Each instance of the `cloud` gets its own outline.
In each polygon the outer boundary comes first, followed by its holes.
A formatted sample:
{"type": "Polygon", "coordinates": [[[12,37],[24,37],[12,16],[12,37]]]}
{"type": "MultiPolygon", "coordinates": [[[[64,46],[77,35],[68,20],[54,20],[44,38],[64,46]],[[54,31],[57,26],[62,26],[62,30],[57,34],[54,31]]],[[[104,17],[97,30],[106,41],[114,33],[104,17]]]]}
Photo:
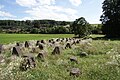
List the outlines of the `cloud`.
{"type": "Polygon", "coordinates": [[[68,0],[70,1],[72,5],[77,6],[78,6],[83,2],[80,0],[68,0]]]}
{"type": "Polygon", "coordinates": [[[50,5],[55,4],[55,0],[15,0],[17,1],[15,2],[21,6],[28,7],[32,7],[40,5],[50,5]]]}
{"type": "Polygon", "coordinates": [[[35,0],[39,3],[41,4],[39,5],[50,5],[55,4],[55,0],[35,0]]]}
{"type": "Polygon", "coordinates": [[[24,17],[20,19],[15,19],[18,20],[22,20],[20,21],[25,20],[35,20],[33,18],[29,17],[24,17]]]}
{"type": "Polygon", "coordinates": [[[17,17],[13,15],[8,12],[2,11],[0,11],[0,16],[3,17],[17,17]]]}
{"type": "Polygon", "coordinates": [[[66,8],[64,9],[63,7],[57,6],[51,6],[45,5],[47,6],[42,6],[36,7],[26,11],[25,12],[31,15],[33,18],[38,19],[53,19],[62,21],[63,20],[68,20],[66,21],[74,20],[72,19],[78,17],[75,15],[77,12],[77,11],[70,8],[66,8]]]}
{"type": "Polygon", "coordinates": [[[20,6],[29,7],[35,6],[35,4],[37,4],[36,0],[16,0],[16,3],[20,5],[20,6]]]}
{"type": "Polygon", "coordinates": [[[29,18],[30,19],[51,19],[63,21],[64,20],[69,21],[73,20],[77,18],[76,14],[77,12],[75,9],[69,8],[64,7],[55,5],[56,0],[31,0],[31,2],[28,0],[26,0],[26,3],[24,2],[25,0],[16,0],[16,2],[21,6],[29,8],[24,12],[26,13],[30,15],[31,16],[27,16],[24,18],[23,19],[29,18]]]}
{"type": "Polygon", "coordinates": [[[4,8],[4,5],[0,5],[0,13],[0,17],[17,17],[13,15],[8,12],[2,11],[1,9],[4,8]]]}

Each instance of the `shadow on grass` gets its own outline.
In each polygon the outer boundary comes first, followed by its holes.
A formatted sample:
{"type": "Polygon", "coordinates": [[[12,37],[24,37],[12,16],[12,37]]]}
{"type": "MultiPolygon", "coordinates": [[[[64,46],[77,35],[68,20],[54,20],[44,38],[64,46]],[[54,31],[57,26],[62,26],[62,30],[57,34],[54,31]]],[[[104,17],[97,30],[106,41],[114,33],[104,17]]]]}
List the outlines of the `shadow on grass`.
{"type": "MultiPolygon", "coordinates": [[[[88,39],[88,38],[92,38],[93,40],[106,40],[107,41],[108,40],[109,41],[110,40],[110,41],[120,40],[120,36],[117,36],[117,37],[110,37],[110,36],[106,36],[102,34],[95,34],[91,36],[84,37],[80,39],[88,39]],[[95,36],[94,35],[95,35],[95,36]]],[[[73,38],[81,38],[77,36],[74,36],[73,38]]]]}
{"type": "Polygon", "coordinates": [[[112,41],[116,40],[120,40],[120,37],[108,37],[105,36],[101,37],[96,37],[91,39],[96,40],[108,40],[112,41]]]}

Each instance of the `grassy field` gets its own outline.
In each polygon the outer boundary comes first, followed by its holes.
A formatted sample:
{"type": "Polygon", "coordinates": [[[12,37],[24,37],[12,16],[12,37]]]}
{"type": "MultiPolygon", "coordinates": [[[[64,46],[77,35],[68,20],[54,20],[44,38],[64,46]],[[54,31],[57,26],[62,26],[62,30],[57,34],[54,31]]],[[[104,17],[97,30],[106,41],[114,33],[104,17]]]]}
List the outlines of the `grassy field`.
{"type": "Polygon", "coordinates": [[[73,37],[73,34],[0,34],[0,44],[13,43],[15,41],[20,41],[33,40],[39,40],[44,39],[57,38],[62,38],[73,37]]]}
{"type": "MultiPolygon", "coordinates": [[[[47,46],[48,56],[44,59],[46,60],[42,61],[38,59],[36,59],[37,67],[26,71],[20,71],[19,67],[18,66],[20,65],[18,65],[21,59],[22,58],[18,58],[15,60],[11,60],[11,57],[6,57],[7,62],[3,65],[2,63],[0,66],[0,80],[40,80],[120,80],[120,40],[116,40],[104,39],[104,35],[92,35],[93,39],[93,41],[89,44],[79,44],[72,46],[72,49],[68,49],[62,50],[62,54],[60,55],[51,55],[53,48],[47,46]],[[70,76],[69,74],[69,70],[74,67],[77,68],[79,68],[82,74],[81,73],[79,77],[70,76]],[[69,57],[71,57],[72,56],[76,56],[78,60],[78,64],[74,63],[75,62],[70,62],[69,57]],[[89,55],[86,57],[80,57],[78,54],[83,51],[88,53],[89,55]]],[[[74,35],[64,35],[60,34],[62,35],[46,35],[48,37],[45,37],[45,35],[38,35],[40,38],[36,38],[34,34],[34,37],[32,38],[38,39],[47,39],[55,37],[71,37],[74,35]],[[41,38],[41,36],[42,36],[44,37],[41,38]]],[[[4,55],[12,54],[10,53],[11,52],[7,53],[4,55]]],[[[18,37],[20,37],[20,35],[15,35],[18,37]]],[[[20,38],[15,39],[18,40],[16,39],[20,40],[20,38]]],[[[5,43],[10,40],[7,40],[5,43]]],[[[14,39],[11,41],[15,41],[14,39]]],[[[29,38],[29,39],[33,39],[31,38],[29,38]]],[[[26,39],[21,39],[24,40],[26,39]]],[[[10,35],[12,35],[11,33],[10,35]]]]}

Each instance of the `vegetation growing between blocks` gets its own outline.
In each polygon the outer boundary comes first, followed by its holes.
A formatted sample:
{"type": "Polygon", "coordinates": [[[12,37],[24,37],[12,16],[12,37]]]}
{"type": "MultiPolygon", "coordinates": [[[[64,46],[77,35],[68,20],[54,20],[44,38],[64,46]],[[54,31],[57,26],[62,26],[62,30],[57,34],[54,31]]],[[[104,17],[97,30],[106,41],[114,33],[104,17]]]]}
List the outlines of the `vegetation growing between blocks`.
{"type": "MultiPolygon", "coordinates": [[[[74,80],[72,79],[81,80],[96,80],[100,79],[101,80],[106,79],[115,80],[119,80],[120,76],[120,66],[119,62],[120,60],[119,52],[120,44],[119,46],[120,41],[118,40],[113,41],[109,39],[105,39],[101,37],[103,36],[97,35],[92,35],[93,40],[88,40],[87,42],[87,39],[80,40],[80,42],[75,44],[73,40],[73,44],[70,49],[69,47],[65,49],[65,44],[67,44],[66,41],[72,40],[72,38],[61,38],[58,40],[59,38],[55,39],[57,38],[54,39],[56,44],[58,44],[59,41],[60,43],[62,39],[65,39],[65,43],[64,42],[60,45],[64,45],[60,47],[64,47],[60,53],[61,54],[58,54],[52,55],[52,52],[55,47],[54,45],[49,44],[49,46],[47,46],[50,41],[51,44],[53,39],[51,39],[45,40],[45,41],[40,40],[40,44],[41,42],[43,43],[44,41],[44,50],[40,50],[39,48],[34,50],[32,46],[31,48],[30,45],[28,49],[26,46],[24,53],[31,52],[31,50],[32,50],[36,51],[31,53],[36,56],[35,60],[36,66],[32,68],[31,69],[32,66],[25,71],[22,71],[19,67],[21,62],[25,60],[24,59],[23,57],[18,57],[12,56],[12,53],[8,50],[4,51],[6,52],[1,54],[2,57],[3,55],[3,59],[0,65],[0,78],[1,80],[8,79],[19,79],[26,80],[36,79],[34,80],[43,79],[41,80],[51,79],[56,80],[60,79],[74,80]],[[79,56],[84,53],[87,56],[79,56]],[[98,37],[102,38],[100,40],[96,40],[97,38],[98,37]],[[75,74],[76,72],[76,76],[72,75],[73,73],[75,74]],[[44,54],[44,51],[46,51],[47,51],[47,55],[46,52],[44,54]],[[38,53],[40,53],[38,57],[37,58],[38,53]],[[71,70],[72,72],[70,76],[70,74],[71,70]],[[72,62],[71,60],[72,58],[72,62]]],[[[28,42],[32,43],[32,45],[37,43],[37,40],[29,41],[28,42]]],[[[10,46],[6,46],[6,48],[8,47],[10,46]]],[[[26,56],[29,54],[25,54],[26,56]]],[[[72,43],[71,41],[70,45],[72,43]]]]}

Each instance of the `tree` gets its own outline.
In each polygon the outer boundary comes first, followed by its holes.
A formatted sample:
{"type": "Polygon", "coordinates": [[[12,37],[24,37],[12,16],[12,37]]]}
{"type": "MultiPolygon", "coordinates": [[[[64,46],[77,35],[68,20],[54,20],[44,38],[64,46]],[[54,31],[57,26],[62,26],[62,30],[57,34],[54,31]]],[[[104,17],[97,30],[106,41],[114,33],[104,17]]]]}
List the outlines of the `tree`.
{"type": "Polygon", "coordinates": [[[93,29],[92,28],[92,33],[95,34],[102,34],[102,24],[95,24],[91,25],[93,29]]]}
{"type": "Polygon", "coordinates": [[[34,34],[38,34],[39,32],[40,31],[36,28],[32,28],[30,31],[30,33],[34,34]]]}
{"type": "Polygon", "coordinates": [[[102,9],[103,7],[103,13],[100,20],[102,21],[103,27],[102,29],[104,34],[108,37],[116,37],[120,36],[120,31],[119,33],[120,29],[120,0],[105,0],[103,3],[102,9]]]}
{"type": "Polygon", "coordinates": [[[90,34],[91,30],[90,24],[86,21],[84,17],[80,17],[82,18],[77,19],[73,22],[71,26],[72,30],[75,35],[78,35],[78,37],[84,37],[90,34]]]}

